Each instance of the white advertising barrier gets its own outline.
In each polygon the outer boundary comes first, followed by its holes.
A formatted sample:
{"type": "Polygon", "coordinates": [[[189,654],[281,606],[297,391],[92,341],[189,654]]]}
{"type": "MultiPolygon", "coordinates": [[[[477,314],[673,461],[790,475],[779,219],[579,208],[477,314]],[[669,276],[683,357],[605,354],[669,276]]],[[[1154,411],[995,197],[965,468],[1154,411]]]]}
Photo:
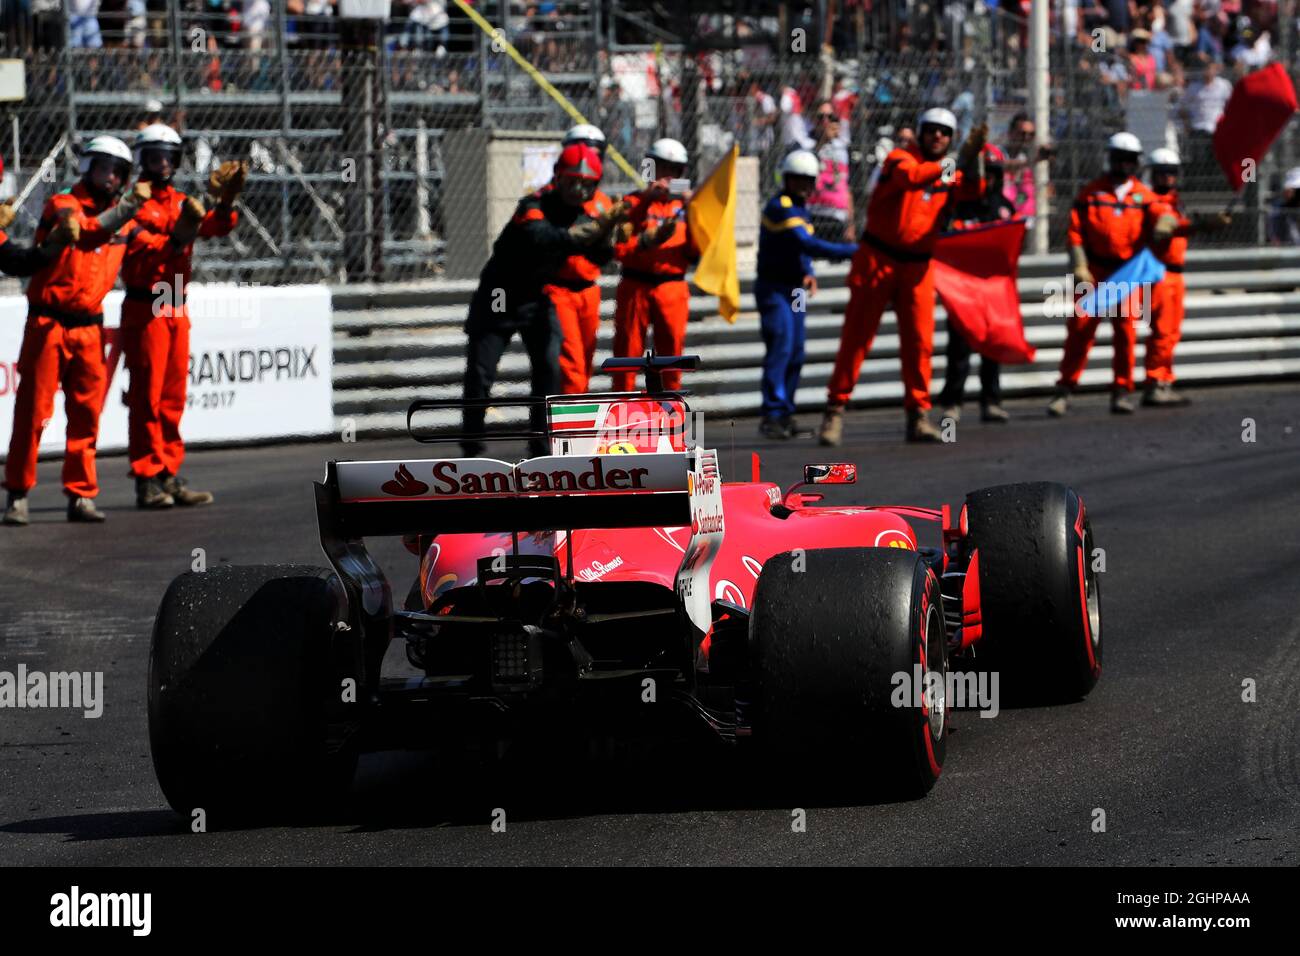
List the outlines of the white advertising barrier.
{"type": "MultiPolygon", "coordinates": [[[[180,427],[186,443],[195,444],[323,435],[333,431],[332,390],[332,324],[330,292],[323,286],[272,287],[191,283],[188,300],[191,330],[187,408],[180,427]]],[[[128,416],[124,398],[130,380],[120,353],[117,334],[123,293],[115,291],[105,299],[104,309],[110,382],[100,425],[98,448],[102,453],[126,449],[128,416]]],[[[7,457],[18,378],[17,365],[27,312],[27,299],[17,296],[0,297],[0,461],[7,457]]],[[[54,413],[42,434],[41,454],[63,451],[66,425],[61,391],[56,395],[54,413]]]]}

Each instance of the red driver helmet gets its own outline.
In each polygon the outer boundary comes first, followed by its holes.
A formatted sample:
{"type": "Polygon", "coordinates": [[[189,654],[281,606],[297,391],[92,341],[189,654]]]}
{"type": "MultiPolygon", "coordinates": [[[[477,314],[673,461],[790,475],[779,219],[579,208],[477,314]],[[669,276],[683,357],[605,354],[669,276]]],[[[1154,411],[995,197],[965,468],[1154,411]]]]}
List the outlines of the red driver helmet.
{"type": "Polygon", "coordinates": [[[1006,161],[1006,154],[1002,149],[991,143],[984,146],[983,152],[986,165],[1003,166],[1006,161]]]}
{"type": "Polygon", "coordinates": [[[602,178],[603,166],[599,153],[591,147],[580,143],[574,143],[564,148],[556,162],[554,172],[555,178],[570,177],[598,181],[602,178]]]}

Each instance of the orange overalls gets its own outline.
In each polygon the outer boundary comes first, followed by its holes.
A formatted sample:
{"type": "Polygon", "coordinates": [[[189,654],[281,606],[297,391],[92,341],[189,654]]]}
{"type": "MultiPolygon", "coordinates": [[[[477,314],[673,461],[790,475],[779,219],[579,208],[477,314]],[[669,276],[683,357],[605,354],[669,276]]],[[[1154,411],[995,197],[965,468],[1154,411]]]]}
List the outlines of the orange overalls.
{"type": "Polygon", "coordinates": [[[828,388],[828,405],[842,408],[850,398],[886,307],[892,302],[897,315],[905,409],[922,411],[929,410],[935,298],[931,256],[944,208],[953,197],[959,201],[979,198],[984,184],[956,170],[950,183],[941,182],[945,167],[941,161],[925,162],[918,148],[897,148],[888,155],[868,206],[866,227],[848,277],[850,293],[835,364],[828,388]]]}
{"type": "MultiPolygon", "coordinates": [[[[652,325],[655,353],[662,355],[681,355],[685,347],[690,295],[685,275],[699,257],[682,212],[684,205],[680,199],[647,200],[643,192],[624,197],[632,206],[629,238],[615,245],[615,255],[622,267],[616,298],[614,357],[635,357],[643,354],[646,328],[652,325]],[[666,241],[653,248],[641,247],[639,240],[641,235],[668,219],[677,219],[676,229],[666,241]]],[[[622,372],[612,375],[614,391],[631,391],[637,387],[635,372],[622,372]]],[[[663,376],[664,389],[675,390],[681,386],[681,370],[666,370],[663,376]]]]}
{"type": "MultiPolygon", "coordinates": [[[[1150,189],[1133,177],[1117,188],[1108,175],[1104,175],[1087,184],[1077,196],[1071,214],[1068,243],[1083,248],[1095,282],[1100,284],[1140,249],[1145,231],[1149,224],[1149,207],[1154,197],[1150,189]],[[1117,189],[1123,189],[1123,199],[1119,198],[1117,189]]],[[[1134,292],[1128,301],[1120,304],[1112,320],[1114,332],[1113,388],[1132,391],[1136,333],[1134,319],[1140,309],[1140,292],[1134,292]]],[[[1082,374],[1102,316],[1086,316],[1077,307],[1067,326],[1067,338],[1060,368],[1059,387],[1074,387],[1082,374]]],[[[1079,299],[1086,293],[1086,289],[1075,289],[1079,299]]]]}
{"type": "Polygon", "coordinates": [[[1151,307],[1151,332],[1146,346],[1145,365],[1145,380],[1159,382],[1174,382],[1173,353],[1180,338],[1184,312],[1185,282],[1183,275],[1191,222],[1182,212],[1176,189],[1164,194],[1155,194],[1150,213],[1152,219],[1157,219],[1162,215],[1173,215],[1179,217],[1179,225],[1172,237],[1163,243],[1152,243],[1151,250],[1166,267],[1166,275],[1153,289],[1151,307]]]}
{"type": "Polygon", "coordinates": [[[81,237],[33,275],[27,290],[29,309],[18,361],[19,384],[15,398],[14,421],[5,469],[4,488],[24,494],[36,484],[38,448],[42,431],[53,414],[55,392],[63,387],[67,428],[62,480],[67,496],[93,498],[98,492],[95,457],[99,420],[107,384],[104,350],[102,301],[115,283],[126,247],[128,223],[115,233],[102,229],[96,217],[113,204],[101,206],[84,183],[78,182],[71,190],[49,197],[35,235],[35,245],[41,245],[61,214],[68,213],[80,222],[81,237]]]}
{"type": "MultiPolygon", "coordinates": [[[[603,264],[583,254],[575,254],[567,258],[543,290],[553,303],[562,333],[560,360],[561,391],[564,395],[588,392],[599,325],[601,294],[597,282],[603,264]]],[[[611,207],[613,203],[606,194],[599,190],[583,207],[583,212],[594,219],[611,207]]]]}
{"type": "MultiPolygon", "coordinates": [[[[186,405],[190,326],[185,297],[191,273],[193,243],[178,248],[169,238],[178,225],[185,194],[166,185],[153,187],[152,197],[142,207],[130,227],[122,275],[126,293],[122,308],[121,337],[123,356],[130,375],[128,448],[132,475],[149,479],[163,472],[176,475],[184,457],[184,446],[178,427],[186,405]]],[[[216,206],[203,217],[197,234],[203,238],[229,234],[238,219],[233,209],[216,206]]]]}

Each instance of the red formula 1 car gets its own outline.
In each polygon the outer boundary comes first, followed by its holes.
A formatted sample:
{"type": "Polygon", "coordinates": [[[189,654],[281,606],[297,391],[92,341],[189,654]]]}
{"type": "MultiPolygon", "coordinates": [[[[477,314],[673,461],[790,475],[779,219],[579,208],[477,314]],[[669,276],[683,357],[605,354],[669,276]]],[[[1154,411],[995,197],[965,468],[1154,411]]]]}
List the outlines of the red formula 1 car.
{"type": "MultiPolygon", "coordinates": [[[[723,483],[717,452],[697,447],[684,395],[656,387],[663,367],[695,367],[693,358],[647,357],[606,362],[646,370],[647,392],[546,398],[551,455],[513,463],[489,457],[330,462],[316,493],[321,539],[331,567],[221,567],[175,579],[159,608],[152,647],[149,716],[155,768],[174,808],[265,808],[269,795],[323,795],[350,782],[359,751],[445,740],[502,741],[532,734],[623,735],[685,722],[784,767],[831,764],[845,795],[927,793],[941,774],[951,706],[955,671],[997,673],[1004,696],[1044,701],[1077,699],[1093,688],[1101,669],[1100,605],[1089,520],[1079,495],[1058,483],[1004,485],[971,492],[960,508],[826,505],[814,488],[856,481],[852,463],[809,464],[801,483],[785,491],[760,477],[756,455],[750,480],[723,483]],[[402,609],[363,541],[372,535],[401,535],[420,561],[402,609]],[[424,677],[384,678],[379,666],[395,638],[424,677]],[[937,524],[936,547],[922,546],[917,528],[937,524]]],[[[444,443],[458,436],[421,435],[415,419],[451,403],[415,402],[407,418],[416,439],[444,443]]]]}

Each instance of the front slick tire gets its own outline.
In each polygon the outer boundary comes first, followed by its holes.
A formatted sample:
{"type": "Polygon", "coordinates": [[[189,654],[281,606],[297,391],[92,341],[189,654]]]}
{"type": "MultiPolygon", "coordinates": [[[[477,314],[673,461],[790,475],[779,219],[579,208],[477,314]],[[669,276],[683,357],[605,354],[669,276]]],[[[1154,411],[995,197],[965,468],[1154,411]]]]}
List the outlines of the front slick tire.
{"type": "Polygon", "coordinates": [[[749,627],[757,706],[753,721],[753,743],[761,758],[786,779],[815,784],[828,802],[860,803],[875,799],[913,799],[927,794],[943,771],[946,727],[946,638],[939,582],[916,551],[889,548],[846,548],[788,552],[767,560],[757,582],[749,627]]]}
{"type": "Polygon", "coordinates": [[[1101,605],[1098,576],[1093,567],[1094,539],[1083,503],[1077,493],[1062,484],[1039,482],[989,487],[968,494],[966,501],[971,546],[977,550],[983,634],[974,651],[980,668],[999,671],[1004,698],[1010,703],[1034,705],[1071,702],[1086,696],[1096,684],[1102,669],[1101,605]]]}
{"type": "Polygon", "coordinates": [[[317,815],[335,807],[349,787],[357,761],[351,709],[360,705],[343,701],[342,681],[352,674],[345,632],[335,626],[345,620],[343,586],[329,569],[300,566],[222,566],[177,577],[167,590],[156,617],[150,660],[148,712],[151,748],[158,782],[171,807],[187,818],[202,808],[208,829],[317,815]]]}

